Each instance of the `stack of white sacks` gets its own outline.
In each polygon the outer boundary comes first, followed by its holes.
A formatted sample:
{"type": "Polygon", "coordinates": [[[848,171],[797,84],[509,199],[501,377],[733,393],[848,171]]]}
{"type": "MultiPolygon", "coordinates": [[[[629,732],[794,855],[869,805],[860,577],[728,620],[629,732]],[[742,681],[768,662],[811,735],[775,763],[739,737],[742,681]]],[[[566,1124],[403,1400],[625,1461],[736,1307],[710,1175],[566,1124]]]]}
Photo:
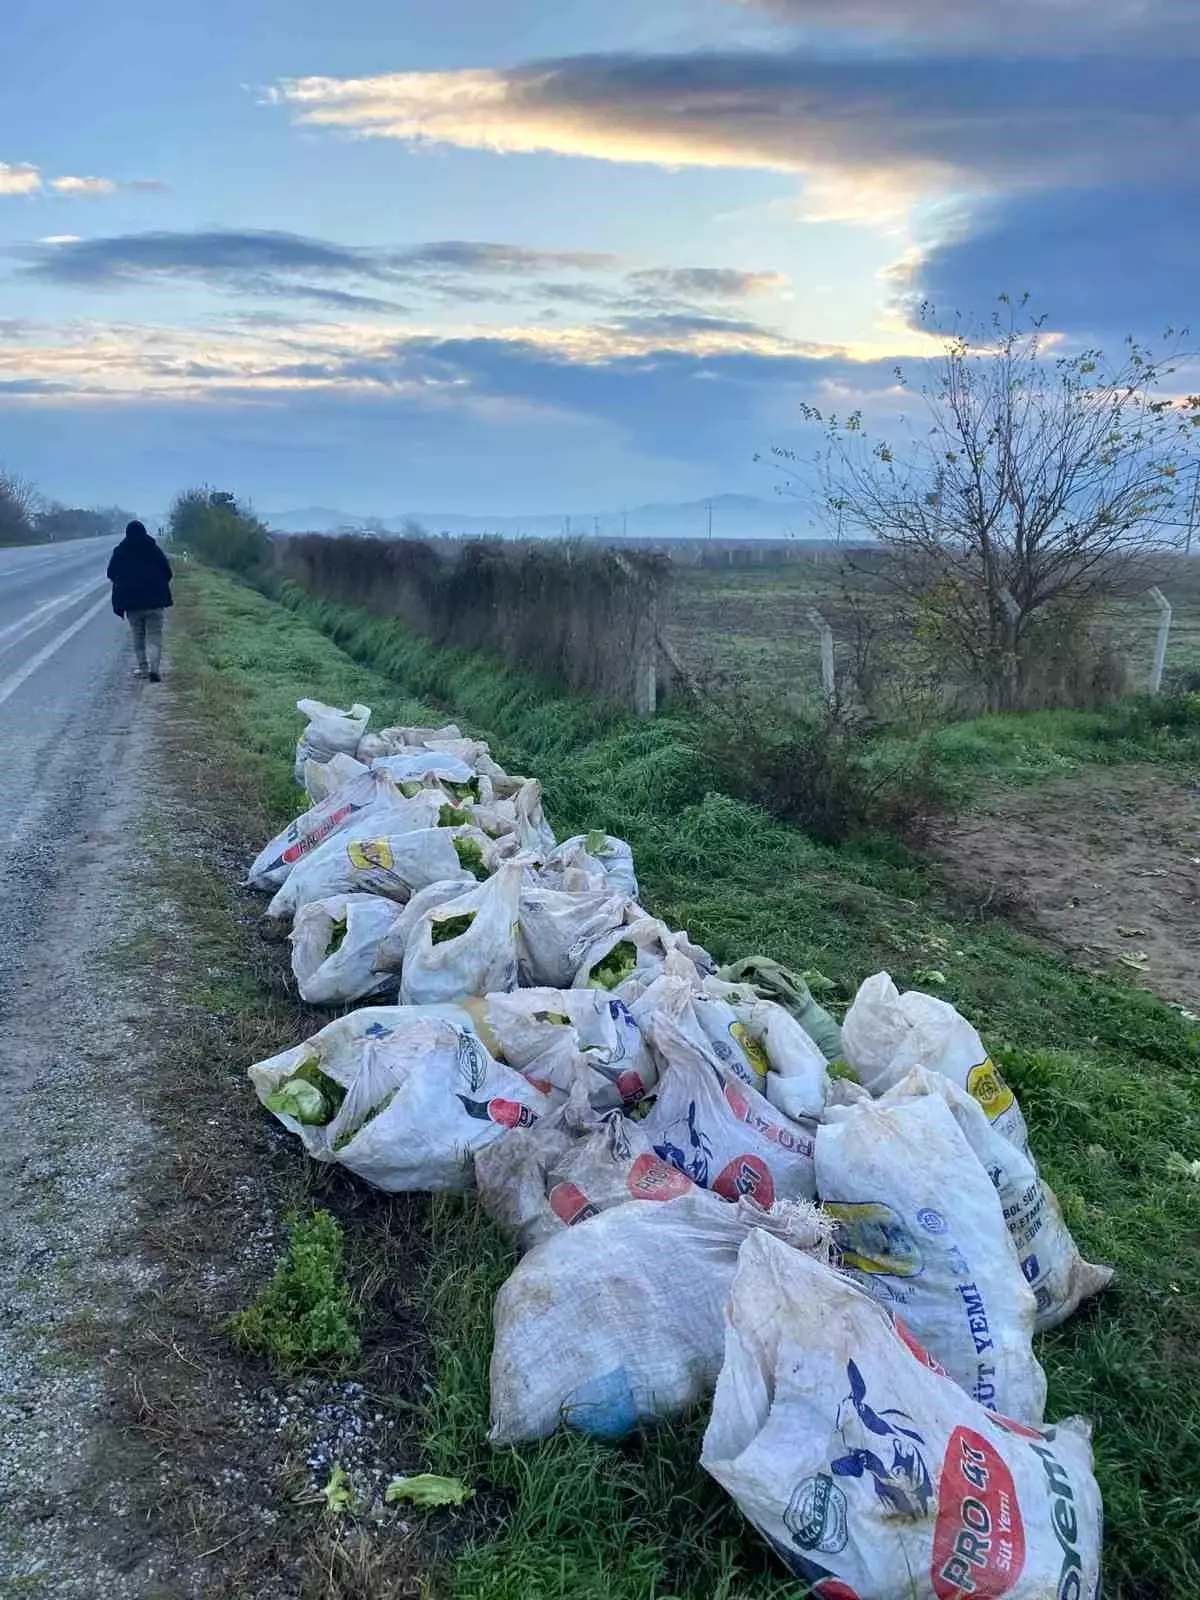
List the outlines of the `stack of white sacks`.
{"type": "Polygon", "coordinates": [[[750,988],[722,981],[709,954],[641,907],[630,847],[600,831],[558,843],[544,819],[537,779],[511,776],[458,727],[367,730],[367,707],[342,712],[307,700],[295,771],[313,804],[254,861],[250,883],[273,894],[268,914],[292,922],[292,968],[306,1002],[347,1011],[294,1049],[249,1069],[256,1092],[310,1153],[388,1191],[471,1189],[524,1253],[496,1302],[490,1437],[500,1446],[539,1438],[567,1425],[609,1440],[700,1401],[713,1406],[701,1458],[801,1580],[865,1600],[917,1597],[1091,1595],[1098,1593],[1101,1515],[1086,1422],[1044,1423],[1045,1380],[1031,1343],[1109,1281],[1112,1272],[1082,1260],[1029,1150],[1022,1112],[971,1025],[946,1003],[873,976],[863,984],[840,1030],[819,1014],[823,1052],[795,1014],[750,988]]]}

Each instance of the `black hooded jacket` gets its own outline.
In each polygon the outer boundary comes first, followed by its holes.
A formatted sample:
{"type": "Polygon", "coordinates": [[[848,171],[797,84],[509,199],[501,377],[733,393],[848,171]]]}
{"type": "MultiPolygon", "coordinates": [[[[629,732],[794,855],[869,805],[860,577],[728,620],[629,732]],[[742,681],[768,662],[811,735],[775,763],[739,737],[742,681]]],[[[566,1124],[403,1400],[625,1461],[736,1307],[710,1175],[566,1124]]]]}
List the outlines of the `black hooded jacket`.
{"type": "Polygon", "coordinates": [[[117,616],[122,617],[132,611],[163,609],[172,605],[170,583],[173,575],[169,560],[141,523],[131,523],[122,542],[115,548],[107,569],[107,576],[113,585],[112,606],[117,616]]]}

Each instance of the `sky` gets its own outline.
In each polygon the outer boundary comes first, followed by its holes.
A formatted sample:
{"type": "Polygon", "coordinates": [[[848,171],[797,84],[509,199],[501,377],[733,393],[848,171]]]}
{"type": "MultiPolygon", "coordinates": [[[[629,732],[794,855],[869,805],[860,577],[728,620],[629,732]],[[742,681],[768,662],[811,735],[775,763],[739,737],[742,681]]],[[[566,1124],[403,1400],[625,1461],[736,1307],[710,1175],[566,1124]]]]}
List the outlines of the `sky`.
{"type": "Polygon", "coordinates": [[[226,487],[265,511],[329,505],[356,517],[438,509],[479,515],[566,512],[773,490],[762,455],[802,440],[801,405],[890,415],[901,403],[894,368],[930,354],[922,302],[941,317],[987,318],[999,293],[1027,293],[1067,348],[1147,337],[1194,320],[1200,277],[1200,8],[1195,0],[605,0],[337,0],[7,0],[0,21],[0,464],[71,504],[117,503],[155,514],[185,485],[226,487]]]}

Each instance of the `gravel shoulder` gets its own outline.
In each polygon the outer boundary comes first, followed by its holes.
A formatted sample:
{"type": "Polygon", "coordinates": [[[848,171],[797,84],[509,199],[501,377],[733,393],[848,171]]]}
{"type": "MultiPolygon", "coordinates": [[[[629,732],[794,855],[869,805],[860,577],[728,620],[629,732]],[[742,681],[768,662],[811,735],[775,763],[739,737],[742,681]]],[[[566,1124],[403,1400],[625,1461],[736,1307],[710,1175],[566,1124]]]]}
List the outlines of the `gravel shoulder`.
{"type": "Polygon", "coordinates": [[[125,1596],[141,1593],[153,1566],[136,1563],[131,1569],[97,1549],[97,1529],[129,1518],[128,1501],[117,1482],[101,1486],[91,1479],[92,1445],[107,1424],[108,1396],[102,1373],[80,1348],[89,1327],[102,1321],[118,1328],[154,1283],[155,1270],[139,1251],[130,1226],[141,1182],[162,1156],[143,1105],[147,1076],[154,1068],[144,1045],[146,1012],[155,1000],[138,968],[109,960],[108,951],[154,909],[135,902],[126,868],[139,855],[146,818],[145,774],[162,714],[145,703],[135,717],[130,704],[114,706],[114,731],[95,740],[85,781],[77,763],[52,762],[43,772],[41,797],[23,817],[15,854],[27,868],[16,905],[10,904],[3,1008],[5,1137],[0,1144],[0,1190],[10,1197],[0,1229],[0,1411],[0,1593],[125,1596]]]}
{"type": "Polygon", "coordinates": [[[368,1506],[377,1504],[389,1475],[414,1469],[411,1412],[394,1401],[419,1382],[423,1345],[417,1313],[405,1297],[413,1262],[379,1250],[379,1238],[413,1239],[420,1231],[401,1206],[364,1201],[305,1169],[245,1086],[245,1064],[313,1030],[287,991],[285,952],[260,944],[253,926],[258,907],[238,894],[246,830],[262,824],[240,810],[235,774],[220,775],[205,758],[205,727],[190,720],[198,699],[195,684],[151,700],[139,688],[116,681],[84,765],[66,748],[41,770],[38,799],[21,819],[4,872],[11,899],[0,947],[0,1085],[6,1108],[0,1151],[0,1415],[0,1597],[296,1600],[401,1597],[419,1593],[410,1529],[393,1511],[348,1522],[327,1515],[320,1490],[339,1461],[368,1506]],[[344,1212],[349,1247],[372,1260],[385,1304],[364,1306],[369,1358],[347,1379],[281,1376],[237,1352],[223,1327],[263,1287],[284,1242],[288,1207],[319,1204],[344,1212]]]}

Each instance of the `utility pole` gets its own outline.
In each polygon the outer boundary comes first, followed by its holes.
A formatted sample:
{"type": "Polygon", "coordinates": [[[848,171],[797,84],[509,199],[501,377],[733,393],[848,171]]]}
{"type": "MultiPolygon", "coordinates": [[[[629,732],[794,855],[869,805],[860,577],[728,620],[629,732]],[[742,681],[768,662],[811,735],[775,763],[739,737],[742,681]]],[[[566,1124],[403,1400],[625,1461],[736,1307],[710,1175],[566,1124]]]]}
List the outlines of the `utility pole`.
{"type": "Polygon", "coordinates": [[[599,516],[594,516],[594,535],[597,540],[600,538],[600,520],[599,516]]]}
{"type": "Polygon", "coordinates": [[[713,502],[711,498],[706,502],[707,526],[707,539],[711,540],[713,536],[713,502]]]}
{"type": "Polygon", "coordinates": [[[564,520],[564,534],[565,538],[570,539],[571,535],[571,516],[567,515],[564,520]]]}
{"type": "Polygon", "coordinates": [[[627,510],[622,510],[622,537],[627,539],[628,533],[628,514],[627,510]]]}
{"type": "Polygon", "coordinates": [[[1194,476],[1193,492],[1190,505],[1185,543],[1185,557],[1190,556],[1191,545],[1193,534],[1196,528],[1200,506],[1200,462],[1198,462],[1194,476]]]}

